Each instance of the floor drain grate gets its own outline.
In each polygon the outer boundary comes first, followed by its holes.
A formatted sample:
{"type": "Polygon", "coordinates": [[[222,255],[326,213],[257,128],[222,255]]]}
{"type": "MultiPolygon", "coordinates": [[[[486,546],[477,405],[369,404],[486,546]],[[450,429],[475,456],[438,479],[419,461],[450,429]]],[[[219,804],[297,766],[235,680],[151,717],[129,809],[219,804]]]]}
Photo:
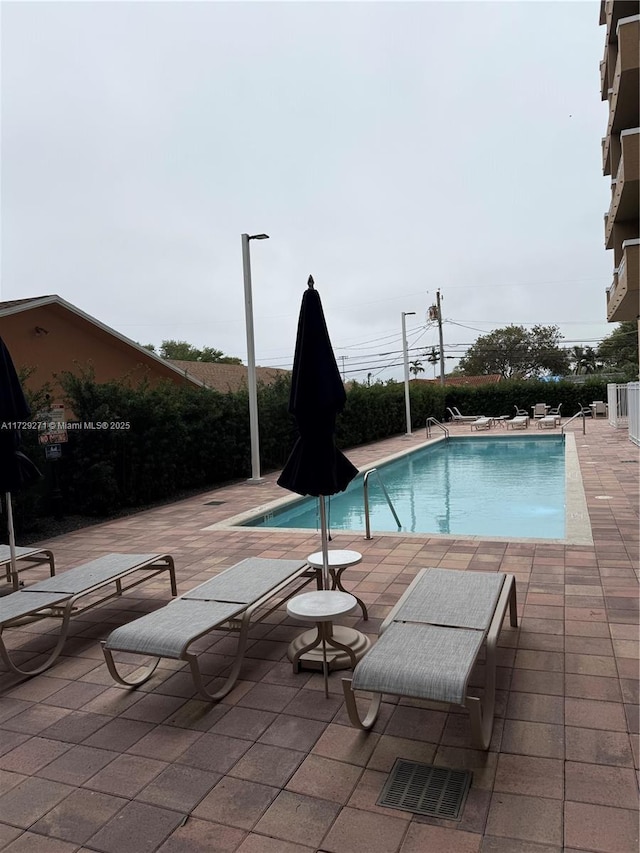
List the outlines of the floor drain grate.
{"type": "Polygon", "coordinates": [[[376,804],[419,814],[439,817],[447,819],[459,819],[471,782],[472,774],[468,771],[448,769],[401,759],[397,759],[389,777],[376,804]]]}
{"type": "Polygon", "coordinates": [[[206,501],[204,505],[213,506],[218,506],[222,505],[226,502],[225,501],[215,500],[207,502],[206,501]]]}

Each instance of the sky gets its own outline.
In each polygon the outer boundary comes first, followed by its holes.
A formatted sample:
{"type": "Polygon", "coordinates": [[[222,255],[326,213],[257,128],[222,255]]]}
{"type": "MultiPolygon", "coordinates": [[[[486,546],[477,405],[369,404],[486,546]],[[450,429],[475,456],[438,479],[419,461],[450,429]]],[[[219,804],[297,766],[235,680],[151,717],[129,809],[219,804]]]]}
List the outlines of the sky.
{"type": "Polygon", "coordinates": [[[1,3],[1,300],[56,294],[134,341],[159,345],[168,338],[216,348],[247,361],[241,234],[267,233],[271,239],[250,242],[256,363],[263,366],[291,367],[301,297],[311,273],[319,290],[338,365],[345,378],[363,382],[402,377],[402,311],[406,314],[409,359],[422,361],[427,379],[435,373],[423,354],[438,344],[438,326],[426,319],[440,289],[447,372],[478,336],[508,325],[558,325],[567,345],[596,345],[616,327],[606,323],[606,289],[612,281],[613,256],[605,250],[603,218],[610,200],[609,179],[602,176],[601,139],[605,132],[608,105],[600,99],[599,63],[605,47],[598,2],[202,2],[5,2],[1,3]]]}

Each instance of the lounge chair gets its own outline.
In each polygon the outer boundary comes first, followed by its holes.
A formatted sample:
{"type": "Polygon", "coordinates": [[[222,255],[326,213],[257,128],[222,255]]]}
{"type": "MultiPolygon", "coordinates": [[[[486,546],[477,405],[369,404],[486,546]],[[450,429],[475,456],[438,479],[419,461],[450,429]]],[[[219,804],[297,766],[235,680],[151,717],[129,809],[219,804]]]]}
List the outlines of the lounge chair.
{"type": "Polygon", "coordinates": [[[553,415],[545,415],[545,416],[536,420],[536,422],[538,429],[547,428],[554,428],[558,426],[560,422],[560,420],[557,416],[553,415]]]}
{"type": "Polygon", "coordinates": [[[109,554],[18,591],[0,600],[0,657],[11,671],[20,675],[31,676],[43,672],[53,664],[61,652],[68,635],[70,619],[74,615],[78,615],[162,573],[168,572],[172,595],[177,595],[174,562],[172,556],[155,554],[109,554]],[[13,662],[3,640],[2,632],[27,620],[43,618],[52,615],[61,617],[62,622],[57,644],[45,662],[28,671],[13,662]],[[76,608],[76,602],[86,596],[102,591],[112,583],[116,590],[92,599],[83,608],[76,608]],[[124,587],[123,583],[131,575],[141,571],[145,573],[124,587]]]}
{"type": "Polygon", "coordinates": [[[592,401],[591,406],[592,413],[594,418],[599,417],[607,417],[608,413],[608,409],[607,404],[603,401],[592,401]]]}
{"type": "Polygon", "coordinates": [[[385,694],[465,707],[469,711],[473,746],[485,750],[489,747],[493,725],[496,677],[496,645],[508,604],[511,626],[517,627],[515,576],[501,573],[475,572],[423,568],[382,624],[379,638],[356,666],[352,678],[342,678],[346,706],[351,722],[359,728],[370,729],[375,721],[385,694]],[[483,698],[468,695],[467,688],[470,676],[486,639],[483,698]],[[362,718],[358,711],[354,690],[374,694],[367,714],[362,718]]]}
{"type": "Polygon", "coordinates": [[[528,415],[519,415],[505,421],[506,428],[519,429],[527,429],[529,425],[529,419],[528,415]]]}
{"type": "Polygon", "coordinates": [[[43,563],[48,563],[51,578],[55,575],[55,568],[54,557],[52,551],[48,549],[23,547],[16,547],[15,551],[16,563],[25,564],[20,567],[16,567],[16,572],[12,574],[11,567],[11,553],[9,545],[0,545],[0,570],[4,567],[6,571],[6,581],[13,584],[14,588],[18,589],[18,580],[17,575],[35,565],[39,565],[43,563]]]}
{"type": "Polygon", "coordinates": [[[455,407],[451,408],[447,407],[446,410],[449,414],[450,418],[453,422],[464,423],[468,423],[476,420],[478,416],[464,416],[460,414],[459,410],[455,407]]]}
{"type": "Polygon", "coordinates": [[[471,430],[483,430],[491,428],[493,424],[493,419],[485,417],[480,417],[470,424],[471,430]]]}
{"type": "Polygon", "coordinates": [[[107,667],[115,681],[127,687],[136,687],[146,682],[151,676],[162,658],[185,661],[189,664],[196,689],[206,701],[217,701],[227,695],[236,683],[243,661],[250,625],[260,621],[317,576],[317,570],[310,568],[305,561],[273,559],[248,558],[195,588],[158,610],[114,630],[102,644],[107,667]],[[239,632],[235,659],[223,685],[215,692],[209,691],[204,684],[196,653],[189,650],[193,642],[216,629],[239,632]],[[139,676],[128,679],[119,674],[113,654],[116,650],[156,658],[139,676]],[[298,579],[303,582],[297,584],[284,597],[279,594],[298,579]],[[264,606],[276,596],[278,600],[264,613],[264,606]],[[263,610],[258,619],[253,618],[257,610],[263,610]]]}
{"type": "Polygon", "coordinates": [[[562,403],[560,405],[554,408],[550,409],[548,413],[543,417],[537,420],[538,429],[547,428],[554,428],[561,425],[561,409],[562,403]]]}
{"type": "Polygon", "coordinates": [[[513,417],[524,417],[529,418],[529,414],[527,410],[525,409],[520,408],[516,405],[514,406],[515,412],[515,416],[513,417]]]}

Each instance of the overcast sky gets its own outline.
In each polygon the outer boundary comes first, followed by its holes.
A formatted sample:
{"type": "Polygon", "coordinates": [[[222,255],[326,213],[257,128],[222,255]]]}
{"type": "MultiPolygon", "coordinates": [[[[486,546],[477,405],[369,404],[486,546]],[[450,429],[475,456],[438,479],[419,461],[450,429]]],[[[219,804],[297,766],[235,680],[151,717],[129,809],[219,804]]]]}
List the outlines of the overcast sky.
{"type": "Polygon", "coordinates": [[[609,180],[601,176],[601,142],[608,114],[599,94],[599,63],[605,46],[597,2],[158,2],[2,2],[2,270],[0,299],[7,300],[55,293],[140,344],[177,338],[247,359],[240,233],[268,233],[270,240],[251,243],[257,364],[291,367],[300,300],[310,272],[316,280],[339,365],[349,379],[401,377],[401,312],[406,312],[411,359],[438,343],[437,327],[426,324],[426,311],[441,288],[446,355],[460,355],[479,335],[507,325],[558,324],[567,343],[594,345],[616,327],[606,324],[605,291],[612,279],[613,256],[604,250],[603,217],[610,201],[609,180]]]}

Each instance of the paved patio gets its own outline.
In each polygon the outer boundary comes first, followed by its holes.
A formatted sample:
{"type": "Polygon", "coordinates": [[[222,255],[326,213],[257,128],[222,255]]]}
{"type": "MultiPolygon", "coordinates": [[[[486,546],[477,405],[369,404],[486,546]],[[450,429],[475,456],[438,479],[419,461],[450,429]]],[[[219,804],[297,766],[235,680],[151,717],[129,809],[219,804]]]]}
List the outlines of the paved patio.
{"type": "MultiPolygon", "coordinates": [[[[334,535],[332,546],[362,551],[363,562],[344,576],[344,583],[366,601],[372,618],[366,623],[353,616],[349,623],[374,636],[382,619],[421,566],[508,571],[516,575],[522,625],[502,632],[496,725],[489,753],[470,750],[467,715],[433,710],[413,701],[387,702],[373,733],[361,734],[349,725],[343,705],[339,672],[331,675],[331,697],[325,700],[321,675],[307,672],[293,675],[286,654],[288,642],[302,630],[280,610],[255,629],[239,684],[215,707],[198,700],[184,668],[165,661],[150,683],[133,692],[112,684],[97,641],[114,627],[168,601],[168,582],[159,580],[77,618],[63,656],[49,672],[23,682],[0,670],[0,849],[9,853],[153,853],[478,853],[553,853],[575,851],[638,853],[638,678],[638,449],[604,421],[589,421],[586,436],[574,430],[594,538],[593,547],[410,536],[334,535]],[[473,769],[473,783],[460,821],[429,819],[375,804],[396,757],[473,769]]],[[[172,553],[175,557],[180,593],[247,556],[302,558],[319,548],[319,535],[284,531],[204,530],[210,525],[283,495],[270,474],[262,486],[240,484],[41,543],[54,549],[59,572],[111,551],[172,553]]],[[[41,630],[54,627],[50,621],[9,631],[25,662],[52,644],[41,630]]],[[[358,466],[424,440],[423,430],[410,439],[396,438],[348,453],[358,466]]],[[[235,639],[217,633],[211,636],[205,665],[212,678],[227,661],[235,639]]],[[[24,573],[27,584],[46,575],[43,568],[24,573]]]]}

